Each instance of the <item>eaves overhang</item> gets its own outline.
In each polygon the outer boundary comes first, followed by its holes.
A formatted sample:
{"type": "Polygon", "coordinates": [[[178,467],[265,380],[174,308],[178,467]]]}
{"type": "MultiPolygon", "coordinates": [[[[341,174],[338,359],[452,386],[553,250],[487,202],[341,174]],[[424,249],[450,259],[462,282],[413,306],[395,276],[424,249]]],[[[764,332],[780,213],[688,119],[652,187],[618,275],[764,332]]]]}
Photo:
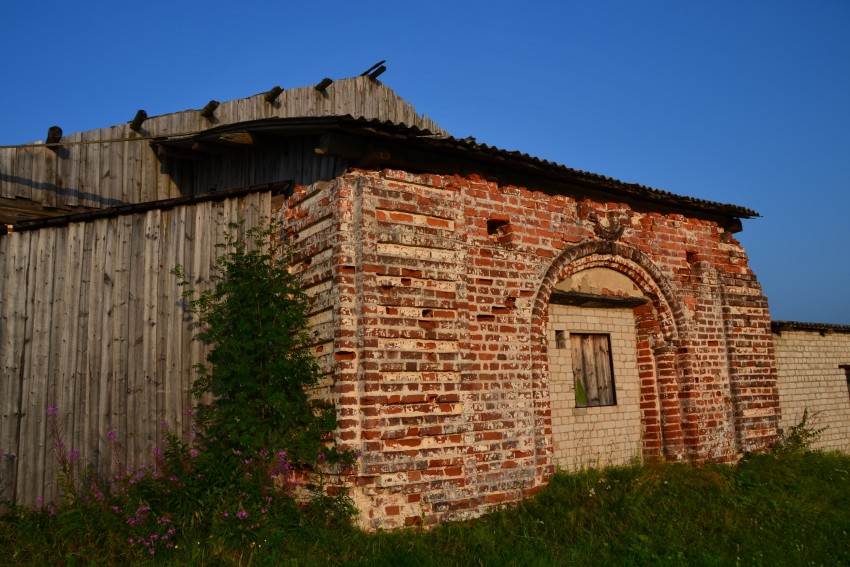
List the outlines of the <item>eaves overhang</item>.
{"type": "Polygon", "coordinates": [[[637,208],[676,213],[715,220],[733,232],[740,230],[740,219],[759,217],[757,212],[748,208],[685,196],[576,169],[516,151],[511,151],[480,143],[471,138],[457,138],[391,122],[345,116],[278,118],[256,120],[213,128],[189,135],[154,139],[151,143],[159,152],[189,159],[203,159],[204,154],[239,151],[257,144],[272,144],[283,138],[298,136],[321,136],[316,148],[318,154],[333,155],[349,160],[351,166],[369,168],[381,167],[442,174],[474,174],[507,185],[515,185],[543,191],[613,201],[623,201],[637,208]]]}

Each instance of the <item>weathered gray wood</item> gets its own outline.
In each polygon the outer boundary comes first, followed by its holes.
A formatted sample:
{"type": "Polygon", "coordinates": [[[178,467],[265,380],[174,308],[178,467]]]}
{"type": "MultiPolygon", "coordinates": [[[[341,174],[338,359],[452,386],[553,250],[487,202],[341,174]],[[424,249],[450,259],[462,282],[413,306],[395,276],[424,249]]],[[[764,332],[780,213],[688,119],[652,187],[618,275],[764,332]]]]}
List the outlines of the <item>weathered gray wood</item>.
{"type": "Polygon", "coordinates": [[[14,333],[17,326],[14,321],[15,316],[11,299],[15,297],[17,285],[22,279],[16,276],[15,262],[17,257],[15,251],[14,240],[21,237],[14,234],[0,238],[0,283],[0,297],[10,299],[0,302],[0,321],[5,331],[0,337],[0,371],[4,378],[0,383],[0,436],[0,450],[11,451],[13,447],[12,422],[17,411],[17,380],[15,374],[12,347],[14,340],[14,333]]]}
{"type": "Polygon", "coordinates": [[[0,197],[13,198],[16,190],[16,180],[13,174],[13,169],[12,165],[16,148],[0,148],[0,197]]]}
{"type": "Polygon", "coordinates": [[[12,167],[10,175],[15,181],[14,185],[15,189],[12,196],[29,200],[32,196],[32,189],[31,152],[30,148],[17,148],[13,154],[12,167]]]}
{"type": "MultiPolygon", "coordinates": [[[[275,117],[286,117],[348,115],[384,121],[399,122],[440,133],[445,132],[429,119],[416,113],[409,104],[384,85],[363,76],[334,81],[323,93],[310,86],[286,90],[270,105],[264,99],[264,92],[244,99],[225,102],[215,111],[213,123],[192,110],[148,118],[137,133],[126,124],[68,135],[63,138],[61,152],[37,145],[0,149],[0,196],[28,199],[43,205],[62,207],[84,206],[99,208],[130,202],[135,203],[171,198],[197,190],[240,186],[278,180],[267,178],[276,162],[260,163],[256,171],[247,168],[247,159],[238,169],[232,169],[236,163],[222,169],[225,179],[211,178],[204,180],[205,187],[191,182],[194,165],[165,157],[161,161],[149,147],[149,137],[191,134],[219,125],[275,117]]],[[[303,153],[298,155],[298,164],[304,168],[305,179],[308,170],[314,176],[327,164],[314,155],[303,153]]]]}
{"type": "Polygon", "coordinates": [[[18,473],[20,462],[20,453],[18,429],[21,417],[20,397],[21,393],[21,357],[26,313],[23,301],[26,285],[26,273],[29,253],[21,254],[21,241],[27,237],[21,234],[13,234],[0,239],[0,258],[4,268],[2,290],[3,300],[0,304],[0,319],[4,324],[4,332],[0,337],[0,369],[4,378],[0,386],[0,406],[2,410],[0,428],[0,448],[6,455],[4,496],[14,504],[16,498],[18,473]]]}
{"type": "Polygon", "coordinates": [[[614,393],[609,339],[607,335],[597,334],[571,334],[570,339],[573,364],[573,373],[576,380],[576,388],[581,380],[586,396],[586,406],[612,405],[615,401],[615,391],[614,393]]]}
{"type": "Polygon", "coordinates": [[[79,169],[78,192],[79,190],[79,204],[86,206],[98,206],[94,200],[94,196],[99,195],[100,191],[97,185],[96,181],[99,176],[101,145],[97,142],[100,138],[100,130],[97,129],[81,133],[81,161],[79,169]]]}
{"type": "MultiPolygon", "coordinates": [[[[174,431],[186,439],[190,439],[192,401],[190,391],[193,379],[193,342],[194,331],[189,325],[182,296],[182,289],[177,288],[173,294],[174,312],[172,341],[180,359],[172,371],[175,384],[175,416],[174,431]]],[[[199,227],[198,222],[198,215],[195,209],[187,207],[181,210],[183,225],[179,242],[177,262],[191,277],[192,261],[201,256],[201,248],[197,248],[199,227]]],[[[172,275],[172,290],[179,281],[172,275]]],[[[211,257],[213,251],[207,251],[211,257]]],[[[201,362],[200,357],[196,362],[201,362]]]]}
{"type": "Polygon", "coordinates": [[[21,257],[27,254],[26,269],[20,274],[27,282],[19,287],[15,302],[20,312],[23,339],[19,346],[20,363],[18,367],[20,404],[19,402],[21,419],[18,425],[17,437],[18,447],[18,497],[23,493],[30,494],[35,498],[43,497],[43,485],[38,478],[40,469],[37,468],[40,460],[39,453],[43,453],[43,438],[36,434],[41,418],[35,408],[36,403],[32,395],[33,381],[37,379],[30,370],[32,364],[33,308],[33,284],[37,262],[33,252],[34,243],[37,243],[38,235],[26,234],[18,242],[19,246],[18,253],[21,257]]]}
{"type": "MultiPolygon", "coordinates": [[[[105,152],[109,182],[111,188],[110,192],[114,197],[115,200],[123,204],[131,202],[127,193],[127,187],[129,184],[128,174],[124,171],[125,157],[128,151],[128,142],[123,141],[108,144],[105,152]]],[[[119,125],[109,129],[109,135],[111,139],[122,139],[127,137],[130,131],[128,125],[119,125]]],[[[105,178],[106,172],[102,177],[102,183],[105,178]]]]}
{"type": "Polygon", "coordinates": [[[596,369],[599,401],[599,405],[613,405],[615,400],[614,395],[609,336],[605,335],[596,335],[594,343],[594,365],[596,369]]]}
{"type": "Polygon", "coordinates": [[[131,133],[129,138],[134,139],[124,144],[124,169],[125,181],[124,190],[128,202],[135,203],[141,202],[142,198],[143,168],[144,164],[143,155],[143,150],[150,150],[150,146],[146,143],[141,141],[137,141],[141,136],[137,133],[131,133]]]}
{"type": "Polygon", "coordinates": [[[84,160],[86,145],[78,143],[82,140],[82,133],[76,133],[66,137],[66,141],[74,143],[66,145],[67,157],[61,161],[58,180],[61,181],[65,190],[62,195],[67,206],[77,206],[79,203],[79,198],[81,183],[81,171],[84,165],[84,160]]]}
{"type": "Polygon", "coordinates": [[[161,421],[188,438],[190,422],[186,414],[192,403],[189,393],[196,363],[203,361],[206,347],[192,338],[196,330],[188,327],[180,303],[181,291],[169,269],[181,263],[192,281],[201,286],[209,285],[209,268],[219,251],[216,247],[228,223],[244,218],[249,226],[270,214],[271,198],[268,192],[214,202],[203,202],[162,211],[156,210],[18,233],[0,239],[0,290],[8,300],[0,304],[4,332],[0,339],[0,364],[5,378],[0,385],[0,449],[15,456],[14,473],[1,472],[19,504],[32,504],[36,498],[55,498],[56,465],[49,421],[45,413],[48,405],[56,405],[65,447],[81,450],[77,466],[91,465],[102,475],[114,474],[113,460],[133,467],[150,460],[150,448],[162,437],[161,421]],[[112,429],[117,433],[116,454],[106,433],[112,429]]]}
{"type": "Polygon", "coordinates": [[[85,347],[81,347],[80,342],[86,336],[83,327],[86,312],[81,302],[83,281],[83,262],[85,257],[86,223],[77,223],[57,232],[64,235],[64,278],[62,289],[57,289],[55,295],[61,297],[61,309],[63,320],[60,324],[58,337],[59,343],[55,348],[60,352],[60,369],[55,390],[56,398],[54,405],[58,410],[62,420],[64,438],[72,443],[81,439],[80,430],[83,423],[78,423],[76,411],[80,400],[80,388],[85,386],[80,377],[79,367],[84,361],[85,347]]]}
{"type": "Polygon", "coordinates": [[[100,470],[107,470],[111,457],[111,449],[107,433],[115,427],[113,416],[117,413],[118,397],[117,389],[120,382],[113,369],[114,351],[121,337],[121,330],[115,328],[120,309],[117,304],[121,301],[116,292],[117,268],[123,258],[119,256],[120,239],[118,230],[119,226],[119,218],[100,219],[105,232],[101,303],[102,324],[101,329],[101,357],[99,373],[99,379],[103,385],[99,393],[97,439],[100,470]]]}
{"type": "Polygon", "coordinates": [[[109,450],[110,470],[113,474],[119,472],[112,466],[116,459],[121,460],[121,454],[116,454],[115,440],[119,434],[126,435],[126,423],[128,408],[128,372],[127,363],[129,356],[129,301],[130,285],[129,278],[131,262],[126,260],[131,259],[133,214],[115,219],[115,261],[111,271],[113,283],[113,300],[111,306],[113,313],[112,349],[109,370],[113,383],[110,393],[110,409],[107,419],[107,432],[111,431],[115,438],[105,440],[109,450]]]}
{"type": "Polygon", "coordinates": [[[176,280],[171,272],[174,267],[183,263],[182,254],[182,243],[185,233],[185,208],[181,207],[167,212],[164,240],[164,257],[159,283],[162,299],[160,303],[160,318],[158,329],[163,354],[159,366],[160,386],[159,390],[162,397],[162,403],[160,407],[161,420],[171,431],[179,431],[182,423],[181,409],[182,403],[180,373],[182,354],[179,338],[182,331],[180,323],[179,306],[175,292],[176,280]]]}
{"type": "Polygon", "coordinates": [[[109,333],[107,317],[104,308],[104,296],[111,293],[111,286],[104,286],[104,279],[108,253],[107,230],[107,220],[94,221],[91,226],[93,237],[92,259],[89,265],[89,284],[87,289],[88,321],[86,340],[86,355],[89,361],[81,378],[88,383],[86,405],[87,414],[82,438],[78,443],[87,445],[83,457],[93,463],[95,467],[100,468],[102,445],[99,441],[102,432],[102,416],[106,409],[103,404],[107,395],[109,377],[102,375],[104,352],[103,344],[105,336],[109,333]]]}
{"type": "Polygon", "coordinates": [[[156,374],[160,345],[157,340],[157,321],[159,310],[158,282],[160,269],[161,219],[162,212],[156,210],[148,213],[145,218],[146,236],[145,262],[146,270],[144,276],[145,283],[144,296],[144,342],[147,346],[143,355],[143,375],[141,384],[139,421],[134,424],[135,430],[140,437],[136,440],[149,448],[153,446],[157,439],[156,374]]]}
{"type": "Polygon", "coordinates": [[[140,456],[144,448],[144,442],[139,442],[141,415],[145,410],[140,402],[144,387],[144,375],[143,362],[147,345],[144,341],[146,324],[144,316],[146,270],[146,254],[147,244],[145,215],[131,215],[130,245],[128,267],[128,341],[126,362],[124,367],[127,377],[126,393],[127,403],[126,415],[118,432],[118,437],[125,445],[125,464],[135,466],[141,462],[140,456]]]}
{"type": "Polygon", "coordinates": [[[56,237],[55,231],[45,231],[35,235],[31,244],[31,250],[35,258],[35,270],[30,284],[32,311],[32,321],[29,387],[27,391],[29,395],[28,411],[31,417],[29,422],[32,426],[28,433],[39,444],[34,453],[38,475],[35,481],[45,485],[55,478],[55,460],[48,458],[47,452],[40,448],[50,446],[50,437],[46,413],[47,408],[55,399],[55,395],[49,388],[48,358],[51,347],[51,325],[50,318],[54,293],[54,268],[56,237]]]}
{"type": "Polygon", "coordinates": [[[35,202],[44,203],[46,199],[44,188],[45,164],[45,157],[53,152],[42,145],[23,148],[19,148],[19,155],[22,153],[26,154],[25,165],[26,163],[26,175],[30,185],[30,198],[35,202]]]}

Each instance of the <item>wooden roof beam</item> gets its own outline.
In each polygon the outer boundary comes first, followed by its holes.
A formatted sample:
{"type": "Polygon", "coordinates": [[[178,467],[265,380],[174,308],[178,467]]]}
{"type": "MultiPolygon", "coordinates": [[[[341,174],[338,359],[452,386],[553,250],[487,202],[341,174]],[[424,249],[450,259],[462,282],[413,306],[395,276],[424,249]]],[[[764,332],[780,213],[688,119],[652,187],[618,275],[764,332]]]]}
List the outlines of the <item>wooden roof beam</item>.
{"type": "Polygon", "coordinates": [[[215,100],[211,100],[199,111],[199,115],[209,120],[213,118],[215,110],[220,106],[219,102],[215,100]]]}
{"type": "Polygon", "coordinates": [[[47,134],[45,144],[58,144],[61,140],[63,132],[61,127],[53,125],[49,128],[47,134]]]}
{"type": "Polygon", "coordinates": [[[325,79],[324,77],[320,83],[319,83],[314,87],[316,91],[323,92],[333,83],[333,80],[329,78],[325,77],[325,79]]]}
{"type": "Polygon", "coordinates": [[[386,71],[386,67],[384,64],[387,60],[381,60],[365,71],[360,76],[368,76],[372,81],[376,80],[379,75],[386,71]]]}
{"type": "Polygon", "coordinates": [[[366,169],[377,167],[386,163],[391,160],[391,153],[386,148],[373,143],[369,143],[363,138],[335,132],[322,134],[318,145],[314,150],[317,155],[338,157],[347,160],[355,167],[366,169]]]}
{"type": "Polygon", "coordinates": [[[141,127],[144,122],[148,117],[146,111],[139,109],[136,114],[132,121],[130,121],[129,126],[130,129],[137,132],[141,129],[141,127]]]}
{"type": "Polygon", "coordinates": [[[216,144],[209,143],[205,142],[196,142],[192,144],[191,149],[192,151],[199,152],[212,155],[223,155],[230,153],[226,147],[216,144]]]}
{"type": "Polygon", "coordinates": [[[572,291],[565,291],[556,289],[552,293],[549,302],[553,304],[583,307],[608,308],[634,308],[646,303],[648,299],[644,297],[632,297],[608,296],[572,291]]]}
{"type": "Polygon", "coordinates": [[[163,158],[163,157],[187,160],[198,161],[203,159],[203,153],[200,151],[193,151],[192,149],[178,148],[173,146],[157,145],[156,153],[158,157],[163,158]]]}
{"type": "Polygon", "coordinates": [[[225,133],[218,136],[217,141],[223,143],[241,145],[252,145],[257,142],[257,138],[252,132],[245,131],[225,133]]]}
{"type": "Polygon", "coordinates": [[[355,161],[361,158],[364,152],[364,141],[362,138],[334,132],[329,132],[321,135],[318,145],[314,150],[317,155],[339,157],[351,161],[355,161]]]}
{"type": "Polygon", "coordinates": [[[279,86],[275,86],[269,91],[264,94],[264,98],[265,102],[269,104],[273,104],[284,90],[279,86]]]}

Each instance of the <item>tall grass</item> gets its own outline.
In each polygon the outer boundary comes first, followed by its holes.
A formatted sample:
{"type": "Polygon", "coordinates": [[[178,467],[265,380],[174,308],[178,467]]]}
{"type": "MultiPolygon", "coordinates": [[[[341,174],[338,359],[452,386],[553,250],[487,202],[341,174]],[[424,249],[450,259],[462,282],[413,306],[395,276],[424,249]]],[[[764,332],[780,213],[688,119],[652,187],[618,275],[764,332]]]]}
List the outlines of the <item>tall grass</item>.
{"type": "Polygon", "coordinates": [[[328,521],[323,514],[301,515],[245,537],[221,538],[202,524],[180,521],[183,529],[176,547],[151,558],[133,552],[108,514],[94,513],[76,505],[39,511],[16,510],[0,519],[0,552],[4,565],[84,565],[147,564],[170,565],[737,565],[850,565],[850,456],[833,453],[792,452],[748,456],[735,466],[711,465],[696,468],[682,464],[650,464],[555,474],[547,488],[523,503],[468,522],[441,525],[429,531],[411,530],[372,534],[363,533],[343,521],[328,521]]]}

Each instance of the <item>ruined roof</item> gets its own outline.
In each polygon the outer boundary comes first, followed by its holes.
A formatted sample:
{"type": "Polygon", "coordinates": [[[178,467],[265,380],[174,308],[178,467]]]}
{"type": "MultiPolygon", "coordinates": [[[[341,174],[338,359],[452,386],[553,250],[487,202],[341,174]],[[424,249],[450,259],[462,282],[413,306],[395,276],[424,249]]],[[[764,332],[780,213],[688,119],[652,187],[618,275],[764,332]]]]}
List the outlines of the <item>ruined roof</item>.
{"type": "Polygon", "coordinates": [[[316,118],[344,115],[399,124],[440,134],[447,134],[437,123],[416,111],[413,106],[375,78],[376,73],[333,81],[326,79],[315,85],[284,90],[279,87],[245,98],[222,102],[211,100],[199,108],[150,117],[142,110],[133,119],[119,125],[63,135],[59,127],[50,127],[47,143],[40,142],[0,147],[0,223],[14,223],[24,220],[66,215],[87,210],[174,198],[182,194],[165,171],[160,170],[156,155],[150,150],[149,141],[158,138],[194,134],[214,128],[262,119],[307,117],[316,118]]]}
{"type": "Polygon", "coordinates": [[[210,129],[187,136],[177,136],[156,140],[155,144],[191,149],[199,143],[228,145],[232,136],[238,133],[274,133],[278,135],[312,133],[336,134],[336,141],[330,139],[328,152],[338,151],[355,163],[366,158],[369,166],[392,167],[438,173],[475,173],[496,179],[501,183],[550,190],[556,193],[574,193],[577,187],[592,192],[594,197],[654,204],[653,208],[665,207],[680,212],[699,213],[734,219],[758,217],[758,213],[748,208],[685,196],[572,168],[517,151],[511,151],[478,142],[473,138],[457,138],[444,133],[435,133],[423,128],[374,119],[347,116],[259,120],[210,129]],[[378,146],[365,144],[363,138],[375,142],[378,146]],[[358,140],[346,136],[357,136],[358,140]]]}
{"type": "Polygon", "coordinates": [[[187,192],[174,181],[174,176],[155,162],[162,157],[157,151],[179,150],[182,156],[210,156],[212,151],[237,152],[253,144],[252,134],[270,134],[277,139],[308,135],[322,137],[315,152],[354,167],[389,167],[420,172],[475,174],[502,184],[521,186],[552,193],[627,203],[636,208],[685,214],[715,220],[732,232],[740,230],[740,219],[758,216],[752,209],[689,197],[572,168],[516,151],[509,151],[468,138],[455,138],[379,81],[374,73],[336,81],[326,79],[315,85],[285,90],[278,87],[246,98],[224,102],[210,101],[203,108],[150,117],[140,111],[134,120],[108,128],[97,129],[61,137],[54,143],[0,147],[0,222],[14,223],[23,220],[61,216],[91,210],[176,198],[187,192]]]}

